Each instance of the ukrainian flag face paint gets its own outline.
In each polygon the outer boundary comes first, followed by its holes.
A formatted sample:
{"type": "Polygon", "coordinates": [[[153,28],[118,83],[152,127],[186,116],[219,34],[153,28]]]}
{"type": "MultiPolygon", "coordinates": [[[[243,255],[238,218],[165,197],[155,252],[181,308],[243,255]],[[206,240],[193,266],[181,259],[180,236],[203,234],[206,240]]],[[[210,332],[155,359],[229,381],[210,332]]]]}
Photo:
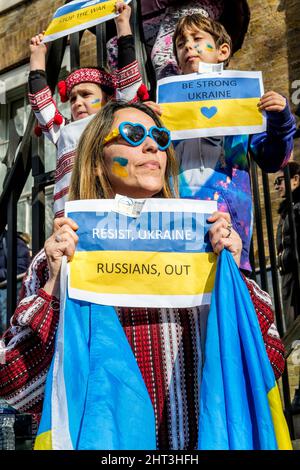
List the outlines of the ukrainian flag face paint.
{"type": "Polygon", "coordinates": [[[97,99],[93,99],[91,102],[91,105],[93,109],[99,110],[101,107],[101,102],[100,98],[95,98],[97,99]]]}
{"type": "Polygon", "coordinates": [[[215,49],[215,47],[209,43],[207,42],[205,46],[205,51],[208,52],[213,52],[215,49]]]}
{"type": "Polygon", "coordinates": [[[82,119],[88,117],[89,115],[96,114],[105,102],[105,97],[99,85],[95,83],[91,83],[81,83],[73,87],[70,94],[71,113],[74,121],[82,119]]]}
{"type": "Polygon", "coordinates": [[[113,159],[112,172],[117,176],[121,178],[125,178],[128,177],[128,173],[126,168],[128,164],[128,158],[116,157],[114,158],[113,159]]]}
{"type": "MultiPolygon", "coordinates": [[[[150,197],[160,192],[165,182],[165,173],[167,160],[167,156],[165,151],[159,149],[157,143],[154,139],[147,135],[140,145],[134,146],[129,143],[120,135],[105,144],[103,151],[103,155],[104,163],[107,175],[114,193],[126,195],[129,197],[138,198],[150,197]]],[[[115,118],[111,130],[117,128],[122,122],[127,121],[142,125],[148,130],[156,124],[151,117],[140,110],[133,108],[119,109],[115,114],[115,118]]]]}

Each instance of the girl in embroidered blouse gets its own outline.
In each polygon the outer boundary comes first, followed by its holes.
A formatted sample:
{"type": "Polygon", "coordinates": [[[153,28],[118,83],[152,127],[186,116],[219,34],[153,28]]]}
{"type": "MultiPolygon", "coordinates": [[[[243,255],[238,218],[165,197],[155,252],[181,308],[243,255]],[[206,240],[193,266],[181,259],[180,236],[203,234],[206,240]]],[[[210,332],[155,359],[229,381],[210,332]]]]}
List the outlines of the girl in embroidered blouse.
{"type": "Polygon", "coordinates": [[[118,67],[113,74],[95,67],[81,67],[71,72],[65,80],[61,80],[58,84],[58,89],[62,103],[69,101],[72,123],[65,119],[59,111],[46,80],[46,56],[47,48],[43,41],[45,34],[41,33],[31,38],[30,45],[30,70],[28,82],[29,92],[28,98],[39,124],[34,128],[37,136],[44,134],[50,141],[56,145],[57,153],[54,193],[54,211],[55,217],[61,217],[64,213],[64,205],[67,197],[73,163],[79,138],[87,124],[101,108],[112,98],[121,99],[128,101],[136,101],[143,93],[142,80],[139,70],[134,47],[134,40],[131,29],[130,22],[131,10],[130,6],[121,2],[116,2],[116,16],[115,21],[118,39],[118,67]]]}

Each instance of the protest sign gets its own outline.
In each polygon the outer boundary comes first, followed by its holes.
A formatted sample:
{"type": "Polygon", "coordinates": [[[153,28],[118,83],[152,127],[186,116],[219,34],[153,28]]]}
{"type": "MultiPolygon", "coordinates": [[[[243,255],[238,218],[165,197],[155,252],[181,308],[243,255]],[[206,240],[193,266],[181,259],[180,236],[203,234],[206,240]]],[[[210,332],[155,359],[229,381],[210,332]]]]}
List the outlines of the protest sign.
{"type": "Polygon", "coordinates": [[[165,78],[158,81],[157,100],[162,109],[162,119],[165,125],[171,132],[172,139],[186,139],[198,137],[226,135],[251,134],[266,131],[266,120],[264,114],[259,111],[257,107],[260,98],[264,92],[261,72],[222,71],[222,73],[192,74],[165,78]]]}
{"type": "MultiPolygon", "coordinates": [[[[57,9],[53,16],[52,20],[45,33],[43,42],[48,42],[79,31],[85,29],[90,28],[102,22],[104,22],[117,16],[115,10],[116,0],[75,0],[57,9]]],[[[128,4],[132,0],[124,0],[124,3],[128,4]]]]}
{"type": "MultiPolygon", "coordinates": [[[[180,200],[170,199],[146,199],[140,215],[136,217],[117,212],[121,200],[101,200],[73,201],[66,203],[66,215],[76,221],[79,227],[77,232],[79,240],[73,260],[69,264],[69,297],[105,305],[135,307],[190,307],[209,303],[213,286],[216,267],[216,256],[213,252],[207,236],[209,228],[206,219],[217,208],[215,201],[180,200]]],[[[133,200],[124,197],[128,203],[133,200]]]]}

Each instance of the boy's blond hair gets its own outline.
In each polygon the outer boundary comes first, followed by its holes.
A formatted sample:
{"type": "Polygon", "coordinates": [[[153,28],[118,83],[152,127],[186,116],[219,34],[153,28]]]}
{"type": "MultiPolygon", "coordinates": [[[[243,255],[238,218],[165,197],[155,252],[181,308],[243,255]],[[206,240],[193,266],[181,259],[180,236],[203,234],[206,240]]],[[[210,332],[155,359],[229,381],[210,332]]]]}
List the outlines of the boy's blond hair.
{"type": "Polygon", "coordinates": [[[176,44],[180,38],[184,36],[186,30],[196,29],[204,31],[211,34],[214,39],[217,48],[219,48],[223,43],[227,43],[230,48],[230,56],[224,62],[225,67],[229,64],[232,48],[232,42],[231,38],[222,24],[217,21],[207,18],[198,13],[193,13],[195,14],[188,15],[180,19],[177,24],[175,30],[173,37],[173,47],[174,55],[178,64],[177,48],[176,44]]]}

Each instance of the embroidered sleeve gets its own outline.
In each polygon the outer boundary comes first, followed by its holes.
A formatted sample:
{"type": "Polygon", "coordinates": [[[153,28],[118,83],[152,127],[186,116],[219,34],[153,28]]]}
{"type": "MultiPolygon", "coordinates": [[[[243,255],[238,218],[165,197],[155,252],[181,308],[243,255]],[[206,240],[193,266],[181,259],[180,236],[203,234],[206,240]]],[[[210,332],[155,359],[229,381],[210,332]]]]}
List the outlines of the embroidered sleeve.
{"type": "Polygon", "coordinates": [[[0,348],[0,394],[7,402],[20,411],[36,414],[40,413],[46,376],[53,354],[55,333],[57,328],[59,315],[59,301],[45,292],[42,288],[48,278],[48,271],[47,262],[44,250],[41,250],[34,258],[24,278],[18,306],[11,320],[11,325],[2,338],[0,348]]]}
{"type": "Polygon", "coordinates": [[[54,342],[59,316],[59,302],[41,289],[37,294],[25,298],[20,302],[12,319],[10,328],[4,335],[2,339],[0,374],[0,396],[6,400],[10,405],[23,412],[39,413],[41,408],[47,371],[50,365],[54,349],[54,342]]]}
{"type": "Polygon", "coordinates": [[[35,93],[28,93],[29,102],[36,117],[38,121],[40,129],[49,140],[56,144],[60,135],[61,128],[65,125],[65,120],[62,115],[58,112],[57,106],[52,96],[50,88],[46,85],[43,89],[35,93]]]}
{"type": "Polygon", "coordinates": [[[142,83],[142,80],[137,61],[135,61],[121,69],[118,69],[115,74],[116,84],[116,99],[120,100],[133,101],[138,101],[137,92],[142,83]]]}
{"type": "Polygon", "coordinates": [[[284,350],[284,346],[280,338],[274,319],[274,313],[272,309],[272,304],[270,296],[264,291],[252,280],[244,278],[253,302],[259,323],[266,349],[267,353],[275,375],[276,379],[279,379],[283,372],[285,367],[284,350]]]}

